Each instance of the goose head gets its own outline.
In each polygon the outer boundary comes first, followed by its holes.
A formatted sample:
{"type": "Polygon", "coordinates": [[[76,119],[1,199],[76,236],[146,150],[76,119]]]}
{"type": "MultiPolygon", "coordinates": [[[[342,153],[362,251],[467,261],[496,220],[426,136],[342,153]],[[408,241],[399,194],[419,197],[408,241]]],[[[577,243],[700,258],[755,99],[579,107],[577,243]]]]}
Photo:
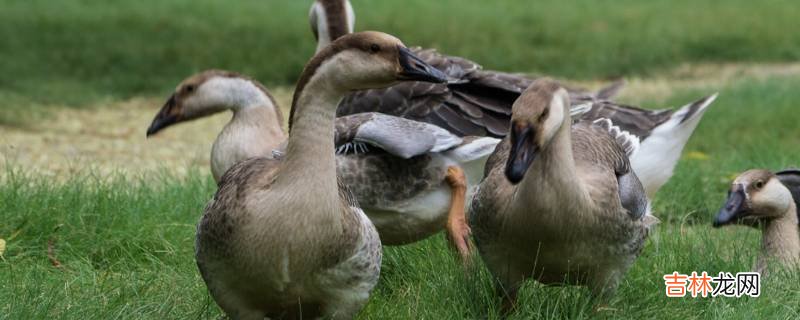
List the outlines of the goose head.
{"type": "Polygon", "coordinates": [[[300,97],[304,94],[308,84],[312,82],[323,87],[316,86],[310,90],[314,94],[321,94],[313,91],[324,91],[341,95],[351,91],[388,87],[399,81],[419,81],[439,83],[447,83],[447,76],[441,71],[435,68],[416,56],[396,37],[380,32],[366,31],[346,35],[336,40],[315,55],[306,65],[298,81],[294,94],[289,122],[290,131],[294,118],[294,114],[300,97]]]}
{"type": "MultiPolygon", "coordinates": [[[[446,75],[414,55],[400,40],[393,36],[380,32],[368,31],[346,35],[336,40],[313,57],[304,70],[304,75],[309,78],[318,74],[325,74],[333,84],[346,91],[388,87],[398,81],[420,81],[442,83],[447,81],[446,75]]],[[[304,80],[301,76],[300,84],[304,80]]]]}
{"type": "Polygon", "coordinates": [[[557,132],[564,124],[564,120],[570,105],[569,96],[566,90],[555,81],[550,79],[538,79],[529,86],[513,104],[509,139],[510,139],[510,151],[505,170],[505,175],[512,184],[518,183],[523,179],[526,172],[540,151],[546,148],[557,132]]]}
{"type": "Polygon", "coordinates": [[[281,117],[275,103],[262,85],[255,81],[244,76],[231,72],[219,70],[207,70],[191,76],[182,81],[165,103],[153,120],[147,131],[147,137],[155,134],[171,125],[200,118],[227,110],[235,110],[252,106],[269,106],[274,110],[279,122],[281,117]]]}
{"type": "Polygon", "coordinates": [[[317,46],[316,53],[333,41],[345,35],[353,32],[354,28],[355,18],[353,8],[348,0],[316,0],[312,5],[309,12],[309,20],[312,32],[317,42],[317,46]]]}
{"type": "Polygon", "coordinates": [[[733,223],[753,225],[781,217],[787,213],[793,198],[788,188],[778,180],[775,174],[767,170],[759,169],[753,169],[740,174],[733,182],[729,191],[727,200],[718,213],[713,223],[714,227],[719,227],[733,223]]]}

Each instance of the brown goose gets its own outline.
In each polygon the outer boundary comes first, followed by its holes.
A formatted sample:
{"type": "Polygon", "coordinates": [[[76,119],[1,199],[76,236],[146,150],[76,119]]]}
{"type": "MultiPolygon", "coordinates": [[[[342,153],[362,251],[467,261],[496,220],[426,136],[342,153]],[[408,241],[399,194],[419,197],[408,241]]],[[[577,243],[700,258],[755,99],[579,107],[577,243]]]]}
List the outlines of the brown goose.
{"type": "Polygon", "coordinates": [[[714,221],[714,228],[735,223],[760,227],[762,231],[762,250],[754,270],[764,275],[768,270],[768,262],[777,262],[780,267],[796,268],[800,259],[800,230],[798,226],[799,214],[797,209],[800,205],[800,170],[793,169],[781,171],[774,174],[768,170],[754,169],[740,174],[733,182],[729,191],[728,199],[717,215],[714,221]]]}
{"type": "Polygon", "coordinates": [[[269,158],[252,158],[235,165],[222,176],[217,193],[209,203],[197,228],[196,249],[197,264],[212,296],[232,319],[297,318],[317,318],[350,319],[363,307],[378,279],[381,259],[381,247],[376,230],[347,189],[338,181],[334,151],[334,122],[336,105],[349,90],[386,86],[398,80],[444,81],[444,75],[415,57],[398,39],[384,33],[362,32],[342,37],[314,56],[305,67],[296,87],[290,117],[290,132],[285,153],[280,160],[269,158]]]}
{"type": "MultiPolygon", "coordinates": [[[[448,75],[450,81],[446,84],[436,84],[416,82],[406,82],[386,88],[360,91],[348,95],[342,102],[337,112],[339,116],[364,112],[379,112],[434,124],[458,135],[504,137],[508,131],[512,104],[534,79],[517,74],[485,70],[477,63],[460,57],[443,55],[432,49],[413,48],[416,55],[448,75]]],[[[583,120],[609,119],[613,124],[637,137],[641,144],[640,150],[630,162],[651,198],[669,180],[685,145],[708,107],[715,100],[716,95],[703,98],[677,109],[649,110],[608,101],[623,86],[621,81],[595,93],[579,90],[569,90],[572,105],[591,105],[591,110],[582,116],[583,120]]],[[[333,39],[353,31],[355,15],[348,0],[315,0],[310,12],[311,27],[320,48],[333,39]]]]}
{"type": "Polygon", "coordinates": [[[471,203],[469,220],[481,257],[497,280],[498,287],[507,293],[505,308],[512,307],[519,287],[525,279],[532,278],[544,283],[563,283],[587,285],[596,296],[608,296],[615,291],[620,281],[641,251],[649,229],[657,220],[649,213],[649,201],[640,182],[631,168],[628,158],[639,147],[631,136],[610,126],[608,121],[580,122],[573,126],[567,116],[570,95],[557,83],[546,78],[534,82],[514,104],[511,125],[511,134],[503,140],[487,162],[486,173],[471,203]]]}
{"type": "MultiPolygon", "coordinates": [[[[453,245],[466,260],[470,252],[468,239],[469,233],[465,218],[464,207],[468,197],[467,185],[475,186],[482,175],[484,162],[500,140],[488,137],[459,137],[431,124],[375,113],[364,113],[337,118],[335,122],[335,139],[337,171],[341,181],[348,186],[361,206],[376,226],[384,245],[401,245],[423,239],[445,228],[453,245]]],[[[216,139],[211,152],[211,165],[215,180],[219,183],[222,174],[235,164],[253,157],[273,157],[273,152],[285,139],[280,125],[282,117],[277,106],[266,89],[256,80],[228,71],[209,70],[189,77],[181,83],[156,116],[148,129],[148,136],[152,136],[169,126],[230,109],[234,115],[216,139]]]]}

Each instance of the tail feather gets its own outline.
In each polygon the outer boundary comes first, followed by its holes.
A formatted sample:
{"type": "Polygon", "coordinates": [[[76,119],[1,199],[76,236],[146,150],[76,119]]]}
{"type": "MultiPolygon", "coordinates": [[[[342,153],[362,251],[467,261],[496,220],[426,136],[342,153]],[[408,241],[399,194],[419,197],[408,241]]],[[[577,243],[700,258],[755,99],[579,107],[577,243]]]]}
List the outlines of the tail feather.
{"type": "Polygon", "coordinates": [[[705,110],[717,97],[718,93],[703,98],[693,102],[681,108],[673,114],[672,119],[680,119],[679,124],[682,124],[691,119],[696,115],[701,115],[705,110]]]}
{"type": "Polygon", "coordinates": [[[631,165],[642,182],[649,197],[652,198],[660,187],[667,182],[672,175],[674,169],[679,160],[684,147],[710,104],[716,99],[717,93],[686,105],[672,114],[669,119],[653,129],[650,136],[642,141],[638,152],[631,159],[631,165]]]}
{"type": "Polygon", "coordinates": [[[594,94],[594,98],[601,100],[608,100],[612,98],[618,94],[625,85],[626,83],[624,79],[618,80],[607,86],[600,89],[594,94]]]}

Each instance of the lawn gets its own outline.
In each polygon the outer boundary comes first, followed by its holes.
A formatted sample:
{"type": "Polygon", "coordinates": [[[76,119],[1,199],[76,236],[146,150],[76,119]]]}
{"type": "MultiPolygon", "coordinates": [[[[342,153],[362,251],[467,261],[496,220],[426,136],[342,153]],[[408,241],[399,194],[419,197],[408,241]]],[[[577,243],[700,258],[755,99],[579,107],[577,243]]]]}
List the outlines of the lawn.
{"type": "MultiPolygon", "coordinates": [[[[309,1],[247,0],[231,4],[213,0],[137,1],[0,1],[0,158],[0,217],[0,237],[7,245],[0,249],[0,319],[218,319],[222,313],[208,294],[194,263],[194,231],[203,208],[216,189],[205,161],[211,136],[225,120],[172,129],[156,140],[143,141],[147,122],[178,81],[200,69],[223,68],[245,73],[265,82],[287,108],[293,82],[315,46],[306,20],[309,1]],[[98,154],[86,154],[74,163],[64,164],[53,152],[78,153],[93,139],[101,141],[98,154]],[[24,151],[42,156],[14,162],[13,151],[22,149],[20,140],[40,147],[24,151]],[[91,113],[95,122],[64,118],[65,111],[91,113]],[[147,172],[121,170],[127,166],[142,165],[148,157],[147,172]],[[43,174],[47,166],[70,168],[43,174]]],[[[586,288],[526,285],[521,293],[520,308],[510,319],[610,318],[615,319],[800,319],[800,273],[776,273],[764,280],[759,298],[666,298],[663,276],[674,271],[749,272],[759,250],[760,232],[744,227],[713,229],[710,224],[734,175],[754,167],[777,169],[800,165],[799,66],[791,63],[800,59],[800,33],[795,31],[800,8],[793,0],[744,1],[690,0],[462,1],[456,0],[354,1],[358,30],[377,29],[396,34],[408,44],[428,46],[478,61],[488,68],[545,74],[589,84],[625,75],[631,82],[621,101],[651,106],[678,106],[714,92],[721,92],[690,140],[673,178],[654,199],[654,212],[662,222],[607,307],[597,310],[586,288]],[[768,67],[709,77],[703,73],[725,74],[728,64],[774,64],[768,67]]],[[[359,319],[499,319],[499,300],[493,293],[491,278],[478,259],[475,268],[464,273],[441,234],[413,245],[385,248],[381,281],[359,319]]]]}

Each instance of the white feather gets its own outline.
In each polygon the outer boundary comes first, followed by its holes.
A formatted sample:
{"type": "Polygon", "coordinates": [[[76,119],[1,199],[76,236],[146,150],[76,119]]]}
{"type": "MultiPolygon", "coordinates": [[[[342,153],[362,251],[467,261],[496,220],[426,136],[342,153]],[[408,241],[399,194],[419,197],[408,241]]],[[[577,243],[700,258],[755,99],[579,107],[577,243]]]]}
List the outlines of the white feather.
{"type": "Polygon", "coordinates": [[[705,99],[690,119],[684,119],[694,102],[683,107],[673,114],[669,120],[655,128],[645,140],[641,142],[638,152],[631,157],[631,165],[642,183],[649,198],[653,197],[658,190],[669,180],[680,157],[683,149],[707,108],[716,98],[717,93],[705,99]]]}

